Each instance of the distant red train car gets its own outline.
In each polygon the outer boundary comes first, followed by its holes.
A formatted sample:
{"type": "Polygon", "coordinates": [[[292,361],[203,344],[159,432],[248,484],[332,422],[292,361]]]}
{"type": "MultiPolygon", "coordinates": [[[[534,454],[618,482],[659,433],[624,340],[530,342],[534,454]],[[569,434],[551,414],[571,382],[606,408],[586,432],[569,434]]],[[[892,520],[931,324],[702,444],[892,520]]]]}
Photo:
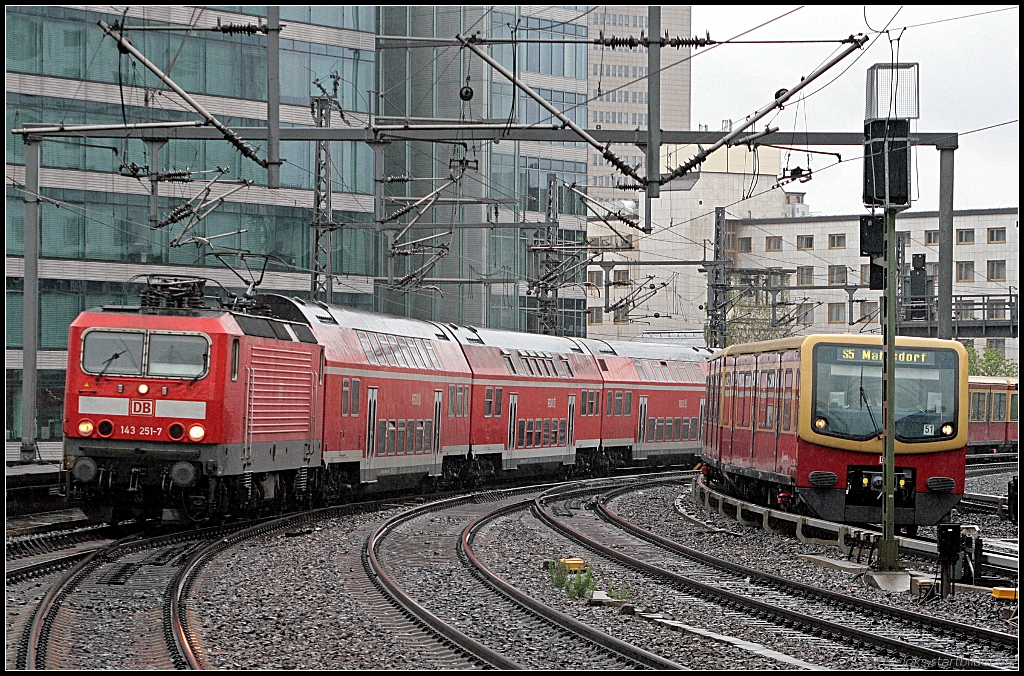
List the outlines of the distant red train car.
{"type": "Polygon", "coordinates": [[[692,348],[524,334],[387,316],[275,295],[261,295],[247,312],[200,307],[202,280],[162,281],[146,306],[98,308],[81,314],[71,326],[65,428],[65,465],[70,495],[92,513],[111,519],[130,514],[193,521],[283,507],[372,488],[398,490],[419,487],[473,485],[478,481],[524,474],[550,476],[602,472],[615,465],[677,463],[695,459],[699,451],[699,420],[704,391],[704,354],[692,348]]]}
{"type": "Polygon", "coordinates": [[[968,452],[973,454],[992,453],[1016,453],[1018,445],[1018,417],[1019,395],[1017,378],[972,376],[969,379],[969,425],[968,452]]]}
{"type": "MultiPolygon", "coordinates": [[[[703,452],[710,478],[726,485],[736,494],[765,504],[803,511],[831,520],[843,522],[878,522],[881,518],[882,458],[881,371],[881,339],[876,336],[846,335],[816,335],[732,346],[716,354],[709,363],[709,388],[703,452]]],[[[901,337],[897,338],[896,371],[896,523],[910,530],[937,523],[959,501],[964,489],[965,449],[968,435],[966,350],[956,342],[901,337]]]]}

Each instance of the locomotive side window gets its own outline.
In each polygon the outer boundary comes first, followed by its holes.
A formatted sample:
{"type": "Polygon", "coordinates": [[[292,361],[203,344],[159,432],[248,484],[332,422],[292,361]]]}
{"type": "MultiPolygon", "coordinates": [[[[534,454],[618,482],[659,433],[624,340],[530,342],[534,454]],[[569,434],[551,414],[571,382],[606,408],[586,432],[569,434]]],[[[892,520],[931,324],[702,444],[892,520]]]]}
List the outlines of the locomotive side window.
{"type": "Polygon", "coordinates": [[[86,333],[83,342],[82,367],[85,372],[100,375],[142,375],[145,334],[141,332],[107,331],[91,331],[86,333]]]}
{"type": "Polygon", "coordinates": [[[353,417],[357,417],[359,413],[360,397],[360,379],[352,379],[351,396],[351,406],[350,415],[353,417]]]}
{"type": "Polygon", "coordinates": [[[499,387],[495,389],[494,408],[494,417],[502,417],[502,398],[503,388],[499,387]]]}
{"type": "Polygon", "coordinates": [[[239,339],[235,337],[232,341],[231,372],[231,381],[237,381],[239,360],[239,339]]]}

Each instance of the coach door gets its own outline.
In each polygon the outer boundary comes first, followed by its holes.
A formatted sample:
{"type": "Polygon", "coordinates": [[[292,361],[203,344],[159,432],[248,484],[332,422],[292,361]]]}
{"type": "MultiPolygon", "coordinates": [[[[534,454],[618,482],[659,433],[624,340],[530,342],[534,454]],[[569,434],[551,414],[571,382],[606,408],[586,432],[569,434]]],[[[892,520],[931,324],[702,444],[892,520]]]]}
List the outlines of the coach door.
{"type": "Polygon", "coordinates": [[[647,422],[648,396],[639,396],[638,415],[637,437],[633,455],[634,459],[646,459],[646,451],[638,452],[638,449],[645,449],[648,423],[647,422]]]}
{"type": "Polygon", "coordinates": [[[576,400],[576,395],[569,395],[567,428],[565,441],[567,449],[568,460],[574,463],[575,450],[574,427],[576,400]]]}
{"type": "Polygon", "coordinates": [[[443,394],[443,390],[435,390],[432,427],[430,431],[425,431],[425,436],[429,441],[430,447],[429,451],[432,455],[433,459],[433,469],[431,473],[432,476],[440,476],[443,463],[443,455],[441,451],[441,428],[442,414],[443,394]]]}
{"type": "Polygon", "coordinates": [[[378,388],[371,387],[367,389],[367,406],[366,413],[367,423],[365,453],[366,463],[368,467],[375,452],[376,444],[377,407],[378,388]]]}
{"type": "Polygon", "coordinates": [[[510,456],[516,447],[516,433],[517,415],[518,393],[511,393],[509,396],[508,417],[507,440],[507,452],[510,456]]]}

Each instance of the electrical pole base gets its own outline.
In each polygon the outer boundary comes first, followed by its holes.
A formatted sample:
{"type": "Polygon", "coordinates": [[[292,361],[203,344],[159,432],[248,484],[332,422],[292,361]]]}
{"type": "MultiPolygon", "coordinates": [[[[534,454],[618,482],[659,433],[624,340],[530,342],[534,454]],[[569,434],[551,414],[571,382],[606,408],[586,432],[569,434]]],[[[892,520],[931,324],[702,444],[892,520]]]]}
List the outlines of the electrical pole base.
{"type": "Polygon", "coordinates": [[[894,539],[883,539],[878,542],[878,554],[876,567],[878,571],[898,571],[901,569],[899,563],[899,551],[898,542],[894,539]]]}
{"type": "Polygon", "coordinates": [[[37,455],[37,448],[33,445],[25,445],[23,444],[20,449],[19,464],[31,464],[35,463],[37,455]]]}
{"type": "Polygon", "coordinates": [[[897,570],[891,571],[871,571],[864,574],[864,581],[867,586],[890,592],[909,592],[911,585],[911,576],[907,571],[897,570]]]}

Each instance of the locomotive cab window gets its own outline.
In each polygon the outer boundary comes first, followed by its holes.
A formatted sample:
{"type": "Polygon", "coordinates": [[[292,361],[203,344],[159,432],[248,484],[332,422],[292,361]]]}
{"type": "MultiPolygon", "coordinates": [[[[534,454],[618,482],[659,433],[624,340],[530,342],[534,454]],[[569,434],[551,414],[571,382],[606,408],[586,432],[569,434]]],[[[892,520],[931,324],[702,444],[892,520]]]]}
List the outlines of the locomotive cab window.
{"type": "Polygon", "coordinates": [[[143,357],[145,334],[141,332],[107,331],[90,331],[83,337],[82,358],[82,367],[85,372],[98,375],[143,375],[143,357]]]}
{"type": "Polygon", "coordinates": [[[206,374],[209,360],[209,343],[205,338],[194,335],[164,334],[150,333],[148,360],[148,375],[153,376],[161,376],[183,378],[198,378],[206,374]]]}
{"type": "MultiPolygon", "coordinates": [[[[882,351],[879,347],[827,344],[814,347],[814,404],[811,424],[815,433],[857,440],[866,440],[880,436],[883,423],[881,415],[882,387],[882,351]]],[[[958,354],[951,349],[897,348],[896,353],[895,379],[896,383],[895,418],[897,439],[904,442],[929,441],[956,436],[958,377],[958,354]]]]}

